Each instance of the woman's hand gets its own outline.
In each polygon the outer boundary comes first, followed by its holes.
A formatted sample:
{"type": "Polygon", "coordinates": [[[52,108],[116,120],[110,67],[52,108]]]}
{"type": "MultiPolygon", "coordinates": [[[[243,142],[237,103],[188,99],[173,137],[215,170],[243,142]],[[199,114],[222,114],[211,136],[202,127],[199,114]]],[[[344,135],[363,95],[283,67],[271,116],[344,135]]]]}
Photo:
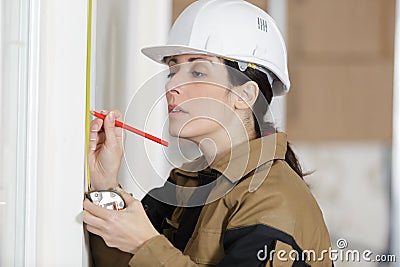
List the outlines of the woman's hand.
{"type": "Polygon", "coordinates": [[[115,247],[123,251],[134,254],[140,247],[143,243],[159,234],[153,226],[147,216],[141,202],[135,199],[130,195],[123,191],[118,189],[126,204],[126,209],[119,211],[113,210],[109,210],[94,204],[87,199],[84,202],[83,221],[86,223],[88,232],[101,236],[109,247],[115,247]]]}
{"type": "Polygon", "coordinates": [[[121,163],[123,151],[123,129],[119,127],[115,127],[115,120],[119,120],[122,119],[122,113],[116,110],[111,111],[101,111],[106,117],[104,121],[101,119],[95,119],[91,121],[90,128],[88,163],[90,172],[91,182],[91,187],[96,190],[104,190],[114,188],[118,186],[118,174],[121,163]]]}

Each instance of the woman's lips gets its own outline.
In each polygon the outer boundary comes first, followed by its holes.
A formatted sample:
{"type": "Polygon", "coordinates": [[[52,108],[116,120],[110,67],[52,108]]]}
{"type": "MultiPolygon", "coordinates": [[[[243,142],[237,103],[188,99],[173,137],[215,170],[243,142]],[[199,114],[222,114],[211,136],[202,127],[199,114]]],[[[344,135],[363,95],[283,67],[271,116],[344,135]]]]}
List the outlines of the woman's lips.
{"type": "Polygon", "coordinates": [[[168,111],[171,115],[171,113],[174,114],[184,113],[188,113],[179,106],[177,105],[172,104],[168,105],[168,111]]]}

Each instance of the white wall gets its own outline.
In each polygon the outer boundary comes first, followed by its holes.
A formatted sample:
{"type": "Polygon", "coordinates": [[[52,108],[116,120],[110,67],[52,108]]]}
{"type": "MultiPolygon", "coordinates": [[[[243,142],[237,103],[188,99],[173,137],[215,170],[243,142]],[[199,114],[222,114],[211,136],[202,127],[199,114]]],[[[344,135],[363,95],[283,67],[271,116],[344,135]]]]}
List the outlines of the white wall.
{"type": "Polygon", "coordinates": [[[400,168],[399,164],[400,158],[400,109],[400,61],[400,1],[396,0],[396,21],[395,44],[394,77],[393,110],[393,143],[392,150],[393,148],[392,159],[392,196],[392,235],[393,233],[392,242],[392,252],[400,256],[400,168]]]}
{"type": "MultiPolygon", "coordinates": [[[[165,43],[170,26],[172,4],[170,0],[116,0],[112,1],[106,0],[97,0],[96,50],[95,79],[96,97],[95,108],[99,110],[106,109],[119,109],[124,113],[128,110],[130,101],[141,89],[144,82],[160,71],[162,67],[151,61],[141,54],[140,49],[145,46],[165,43]]],[[[128,164],[124,164],[120,174],[120,181],[124,189],[133,193],[135,197],[142,198],[144,191],[140,188],[147,189],[155,186],[153,171],[150,162],[146,159],[149,154],[154,155],[151,160],[156,165],[160,166],[166,176],[167,168],[163,166],[161,146],[156,144],[150,144],[147,151],[143,145],[143,139],[127,132],[125,151],[130,151],[131,155],[127,159],[128,164]],[[135,177],[139,182],[135,181],[129,172],[128,167],[133,172],[135,177]]],[[[126,122],[142,130],[144,125],[147,113],[143,111],[145,107],[152,104],[156,91],[149,90],[148,95],[133,108],[139,112],[127,114],[126,122]]],[[[146,129],[155,135],[159,135],[160,124],[165,116],[161,115],[151,122],[146,129]]],[[[167,112],[165,108],[159,112],[167,112]]],[[[158,85],[163,87],[163,83],[158,85]]]]}
{"type": "Polygon", "coordinates": [[[37,169],[37,197],[36,266],[81,266],[83,254],[82,244],[83,232],[82,224],[79,218],[82,208],[84,185],[85,117],[86,52],[87,2],[79,0],[42,0],[40,4],[40,66],[37,108],[38,112],[37,123],[38,138],[37,169]]]}
{"type": "Polygon", "coordinates": [[[24,231],[19,230],[24,228],[25,209],[24,205],[24,178],[23,173],[25,164],[24,161],[24,148],[23,143],[25,139],[25,134],[24,129],[19,129],[18,125],[24,122],[24,115],[19,115],[18,110],[26,107],[25,98],[19,98],[19,94],[25,92],[24,82],[18,80],[26,78],[20,71],[20,67],[19,60],[26,60],[26,45],[22,45],[27,39],[24,25],[28,24],[27,20],[20,19],[24,10],[26,3],[22,1],[14,1],[8,0],[0,2],[0,105],[0,194],[0,266],[4,266],[23,265],[24,231]]]}
{"type": "MultiPolygon", "coordinates": [[[[287,0],[268,0],[268,12],[273,18],[276,22],[286,42],[287,30],[287,0]]],[[[271,109],[275,126],[280,131],[285,131],[286,127],[286,96],[280,96],[278,97],[274,97],[271,103],[271,109]]]]}
{"type": "MultiPolygon", "coordinates": [[[[346,249],[363,251],[367,249],[372,251],[375,255],[389,253],[390,218],[390,143],[372,142],[322,142],[304,143],[296,142],[293,146],[299,158],[305,172],[314,171],[311,175],[305,177],[305,181],[308,183],[321,208],[330,233],[332,248],[337,249],[336,244],[339,239],[345,239],[349,245],[346,249]]],[[[352,266],[380,266],[378,262],[369,262],[337,261],[334,265],[339,267],[352,266]]]]}
{"type": "Polygon", "coordinates": [[[82,266],[82,260],[85,254],[82,243],[83,235],[83,227],[79,217],[82,210],[84,175],[85,121],[86,41],[87,2],[79,0],[17,0],[1,1],[1,98],[0,114],[1,120],[0,136],[1,158],[0,197],[1,239],[0,266],[82,266]]]}

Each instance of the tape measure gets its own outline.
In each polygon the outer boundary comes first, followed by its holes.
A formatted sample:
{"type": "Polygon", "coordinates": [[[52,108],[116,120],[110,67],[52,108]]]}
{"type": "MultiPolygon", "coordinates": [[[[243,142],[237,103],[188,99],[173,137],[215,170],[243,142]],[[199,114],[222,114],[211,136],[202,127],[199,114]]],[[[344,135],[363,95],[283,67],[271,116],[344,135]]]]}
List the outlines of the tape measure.
{"type": "Polygon", "coordinates": [[[91,187],[90,174],[88,158],[89,152],[89,147],[90,125],[90,104],[91,96],[90,98],[91,86],[91,51],[92,43],[91,45],[92,37],[92,0],[88,0],[88,10],[87,33],[87,47],[86,70],[86,107],[85,130],[86,139],[85,160],[85,175],[87,183],[87,189],[89,192],[92,191],[91,187]]]}

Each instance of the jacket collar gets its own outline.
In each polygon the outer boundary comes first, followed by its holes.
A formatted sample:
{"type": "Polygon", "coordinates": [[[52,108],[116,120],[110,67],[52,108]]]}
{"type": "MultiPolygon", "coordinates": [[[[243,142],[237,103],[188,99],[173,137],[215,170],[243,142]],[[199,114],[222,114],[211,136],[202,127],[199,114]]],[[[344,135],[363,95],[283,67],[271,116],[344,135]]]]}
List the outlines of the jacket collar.
{"type": "MultiPolygon", "coordinates": [[[[176,168],[171,171],[170,176],[179,185],[187,184],[187,181],[183,181],[175,174],[186,176],[186,179],[192,177],[194,178],[198,176],[198,172],[189,170],[214,170],[220,173],[230,181],[230,182],[235,183],[255,169],[264,164],[275,159],[285,159],[285,156],[287,148],[287,135],[284,133],[277,133],[259,138],[237,145],[227,154],[217,162],[209,166],[203,156],[196,159],[191,162],[183,164],[181,168],[176,168]]],[[[194,183],[192,186],[196,186],[194,183]]]]}

